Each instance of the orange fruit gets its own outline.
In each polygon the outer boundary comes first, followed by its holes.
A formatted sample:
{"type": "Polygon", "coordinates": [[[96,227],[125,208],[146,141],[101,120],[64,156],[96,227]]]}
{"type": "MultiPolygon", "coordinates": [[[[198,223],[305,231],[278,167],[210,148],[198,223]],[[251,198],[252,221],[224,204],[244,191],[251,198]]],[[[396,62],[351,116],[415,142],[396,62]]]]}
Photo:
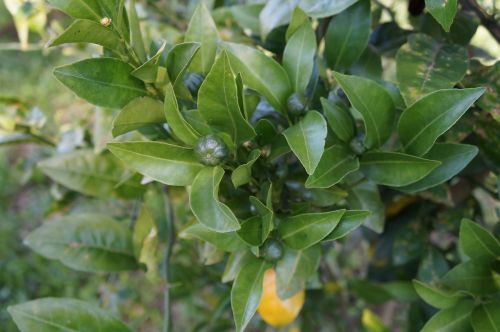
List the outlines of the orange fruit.
{"type": "Polygon", "coordinates": [[[275,270],[271,268],[265,272],[263,284],[263,295],[259,304],[258,311],[262,319],[269,325],[275,327],[282,327],[289,324],[295,320],[303,306],[305,298],[305,294],[304,289],[283,301],[278,295],[276,289],[276,274],[275,270]]]}

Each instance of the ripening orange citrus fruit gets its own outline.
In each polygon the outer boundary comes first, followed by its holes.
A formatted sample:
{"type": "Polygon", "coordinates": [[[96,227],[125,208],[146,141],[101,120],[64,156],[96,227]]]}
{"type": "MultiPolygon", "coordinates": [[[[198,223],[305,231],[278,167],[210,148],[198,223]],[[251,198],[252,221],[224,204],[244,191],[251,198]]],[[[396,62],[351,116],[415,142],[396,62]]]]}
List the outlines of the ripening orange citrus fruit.
{"type": "Polygon", "coordinates": [[[290,297],[284,300],[280,299],[276,290],[276,274],[275,270],[271,268],[265,272],[263,284],[263,295],[259,304],[258,311],[263,320],[269,325],[275,327],[283,327],[293,322],[298,315],[304,303],[305,297],[305,292],[302,290],[290,297]]]}

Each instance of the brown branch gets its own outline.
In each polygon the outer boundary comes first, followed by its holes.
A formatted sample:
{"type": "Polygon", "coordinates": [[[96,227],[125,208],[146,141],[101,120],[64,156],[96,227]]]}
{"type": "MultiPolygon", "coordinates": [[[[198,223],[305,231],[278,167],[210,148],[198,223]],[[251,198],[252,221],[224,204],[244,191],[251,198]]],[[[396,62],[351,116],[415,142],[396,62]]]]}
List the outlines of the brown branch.
{"type": "Polygon", "coordinates": [[[490,15],[487,14],[483,8],[479,6],[475,0],[461,0],[462,7],[466,10],[471,11],[480,19],[481,23],[491,34],[496,40],[496,41],[500,43],[500,26],[496,19],[490,15]]]}

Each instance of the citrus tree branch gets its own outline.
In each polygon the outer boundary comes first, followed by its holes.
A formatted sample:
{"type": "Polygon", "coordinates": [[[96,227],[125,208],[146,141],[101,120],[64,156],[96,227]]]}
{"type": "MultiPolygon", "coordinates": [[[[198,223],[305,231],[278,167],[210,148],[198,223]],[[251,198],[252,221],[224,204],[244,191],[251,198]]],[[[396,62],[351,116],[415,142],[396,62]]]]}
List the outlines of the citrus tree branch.
{"type": "Polygon", "coordinates": [[[463,9],[473,12],[480,20],[482,25],[487,29],[496,40],[496,41],[500,43],[500,26],[498,22],[494,17],[490,15],[474,0],[461,0],[461,2],[463,9]]]}

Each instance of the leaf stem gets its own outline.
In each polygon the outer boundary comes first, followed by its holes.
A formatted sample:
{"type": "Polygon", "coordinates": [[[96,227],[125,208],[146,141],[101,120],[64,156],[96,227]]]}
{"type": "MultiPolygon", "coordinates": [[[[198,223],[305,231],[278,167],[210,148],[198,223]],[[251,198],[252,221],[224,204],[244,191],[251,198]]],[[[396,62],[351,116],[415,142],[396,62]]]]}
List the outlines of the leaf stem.
{"type": "Polygon", "coordinates": [[[173,209],[169,195],[167,186],[165,189],[164,202],[166,218],[167,228],[167,233],[165,254],[164,258],[163,267],[163,272],[165,281],[164,292],[164,315],[163,332],[170,332],[172,324],[171,317],[171,307],[170,286],[169,282],[170,276],[170,260],[172,252],[173,245],[175,240],[175,233],[174,216],[173,209]]]}

